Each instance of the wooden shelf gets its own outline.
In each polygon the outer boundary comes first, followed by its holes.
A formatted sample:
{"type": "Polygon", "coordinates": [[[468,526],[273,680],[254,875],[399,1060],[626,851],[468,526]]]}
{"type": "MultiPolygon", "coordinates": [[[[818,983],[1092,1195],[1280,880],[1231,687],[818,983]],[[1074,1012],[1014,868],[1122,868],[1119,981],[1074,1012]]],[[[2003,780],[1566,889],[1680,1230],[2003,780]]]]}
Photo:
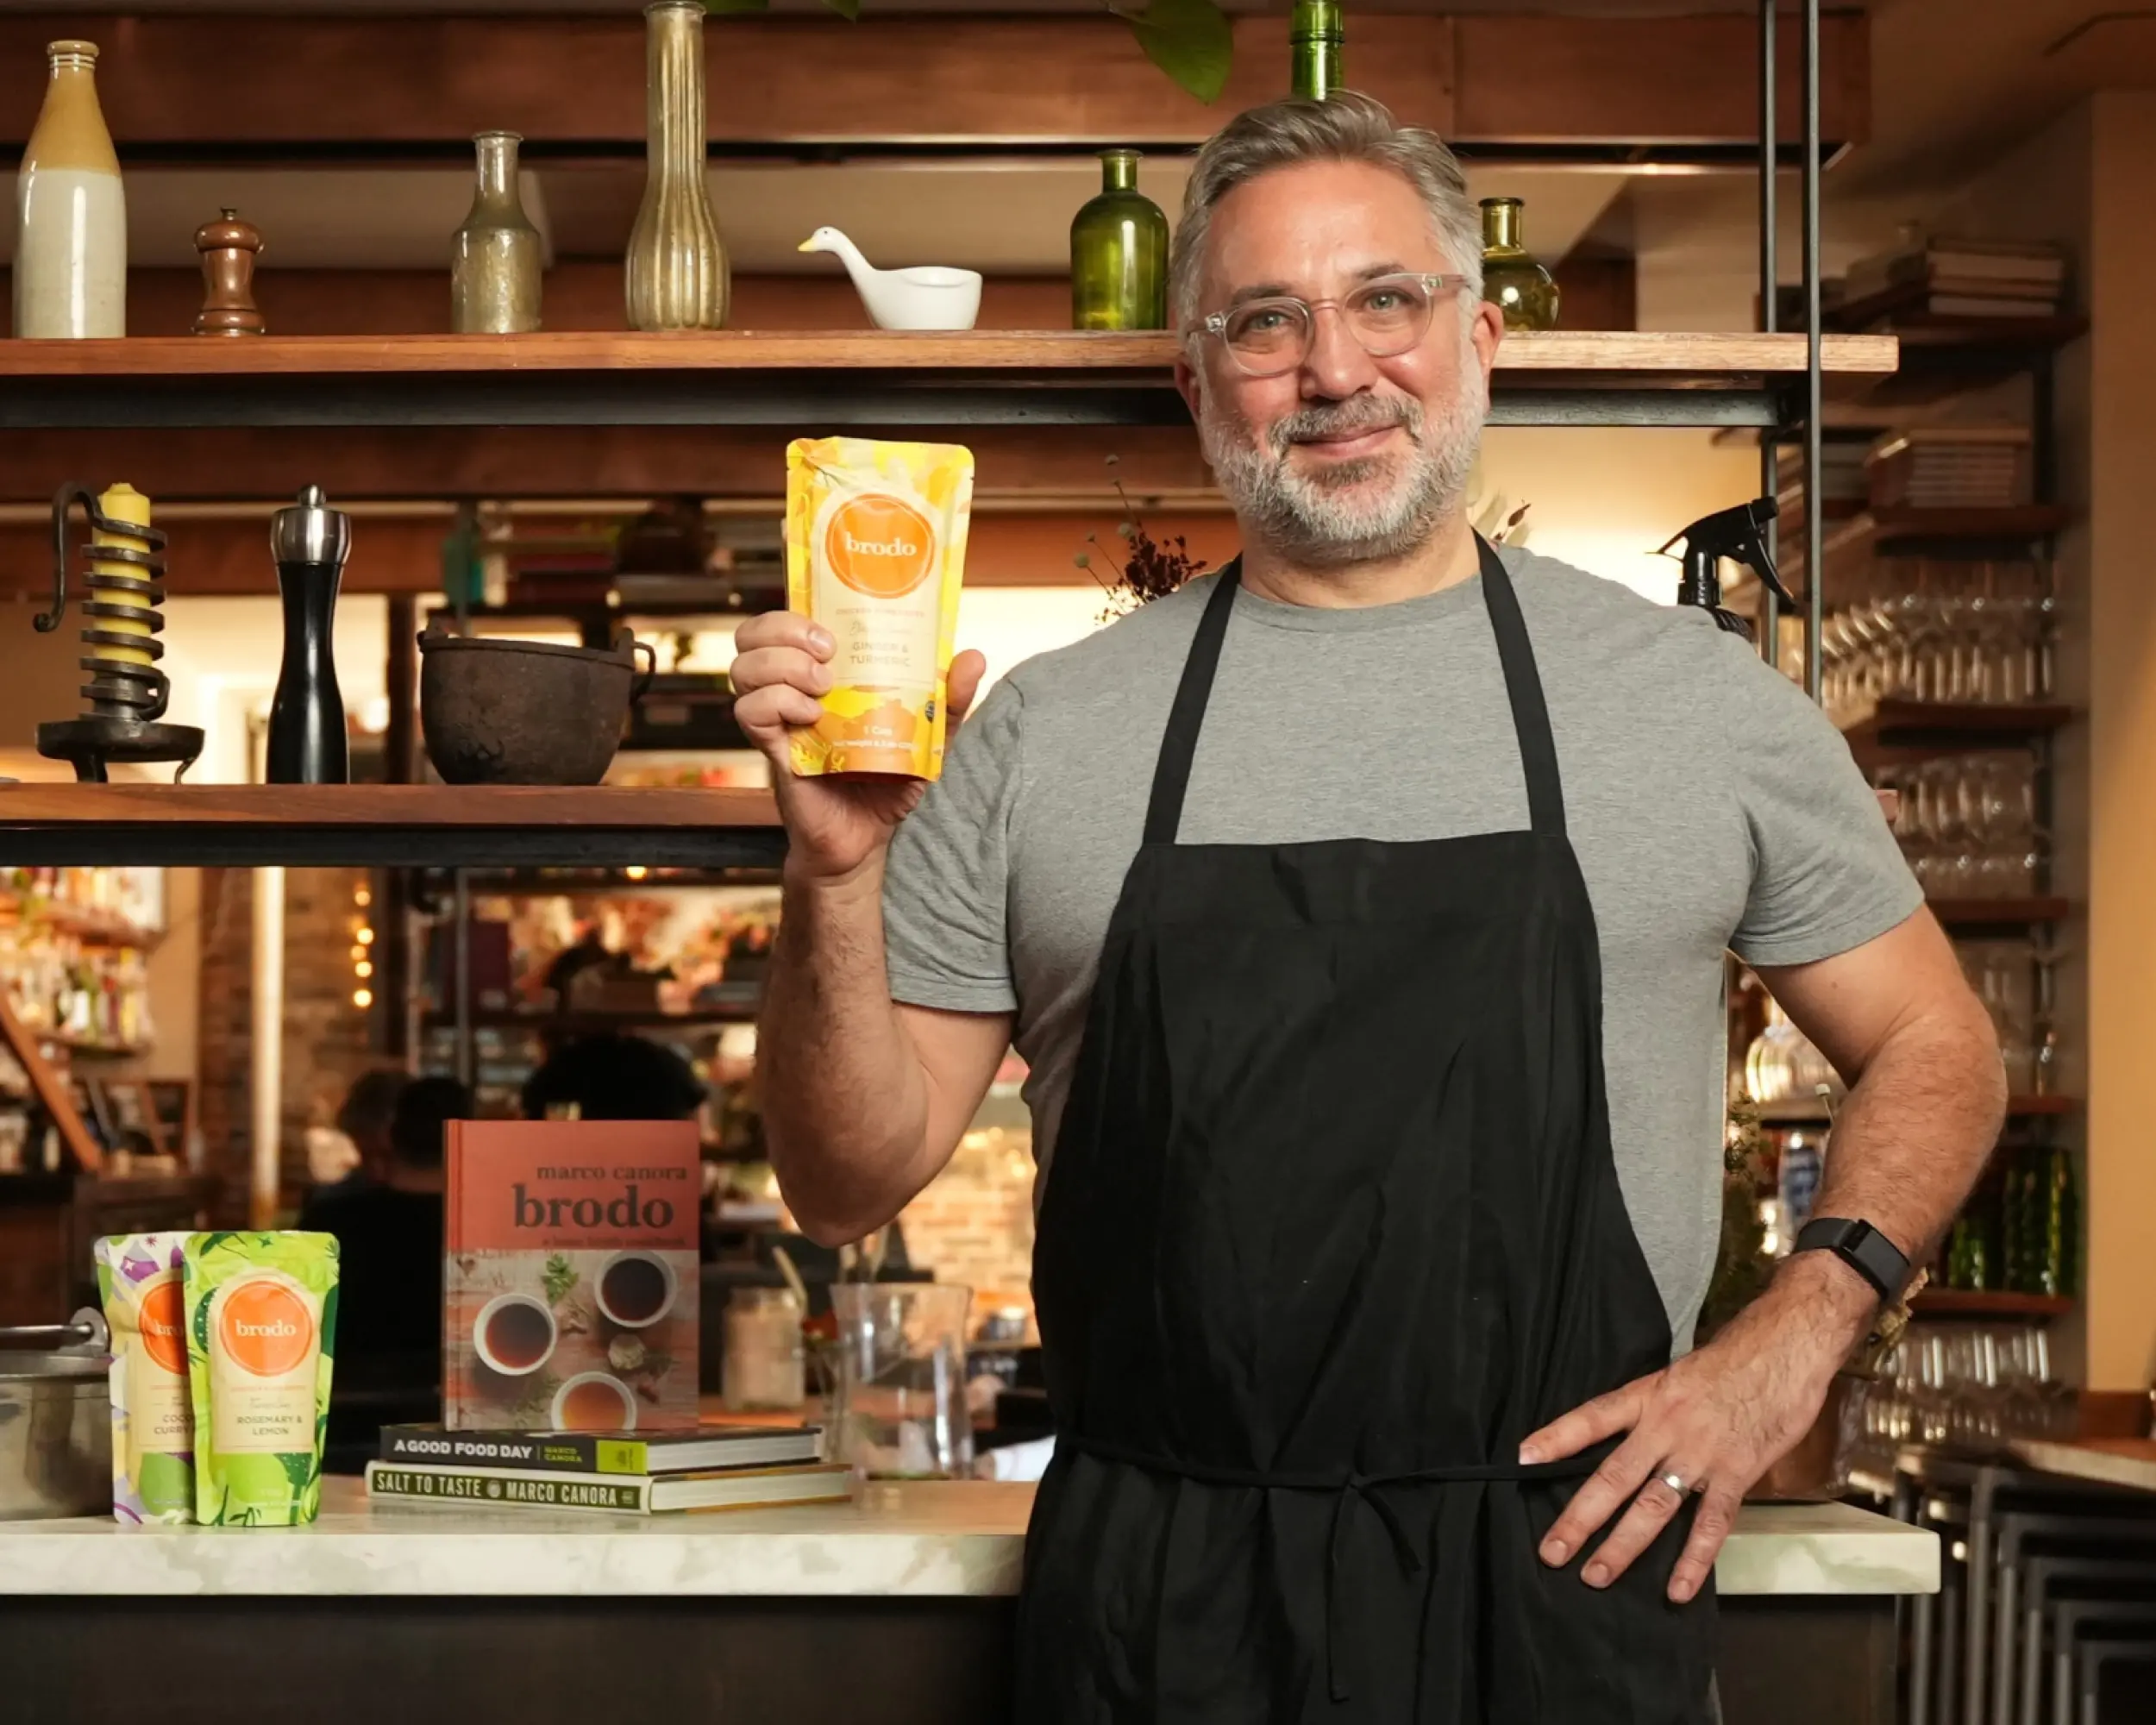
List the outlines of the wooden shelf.
{"type": "Polygon", "coordinates": [[[2063,727],[2074,718],[2074,709],[2061,704],[1931,703],[1896,699],[1879,702],[1870,714],[1842,726],[1852,755],[1864,765],[2023,744],[2063,727]]]}
{"type": "MultiPolygon", "coordinates": [[[[1838,521],[1830,512],[1825,519],[1833,524],[1824,536],[1827,589],[1829,605],[1838,605],[1869,574],[1871,562],[1882,557],[1929,556],[1944,561],[2028,558],[2036,544],[2071,525],[2073,513],[2062,505],[2038,505],[1943,509],[1900,506],[1858,509],[1838,521]]],[[[1796,590],[1806,583],[1809,564],[1801,513],[1786,516],[1779,548],[1783,576],[1796,590]]]]}
{"type": "Polygon", "coordinates": [[[2058,1316],[2071,1313],[2077,1302],[2070,1296],[2038,1295],[2009,1291],[1967,1291],[1928,1287],[1918,1294],[1910,1307],[1916,1316],[2058,1316]]]}
{"type": "Polygon", "coordinates": [[[784,837],[769,792],[671,787],[571,787],[69,785],[0,783],[0,854],[25,865],[538,867],[622,865],[771,869],[783,860],[784,837]]]}
{"type": "Polygon", "coordinates": [[[91,946],[151,949],[162,938],[162,931],[141,927],[119,918],[56,901],[28,902],[0,894],[0,925],[28,926],[72,938],[91,946]]]}
{"type": "MultiPolygon", "coordinates": [[[[695,1028],[755,1022],[759,1008],[754,1001],[734,1006],[701,1008],[687,1012],[597,1010],[560,1013],[509,1010],[475,1010],[470,1021],[476,1030],[561,1031],[574,1034],[601,1034],[614,1032],[671,1028],[695,1028]]],[[[454,1015],[445,1010],[429,1010],[423,1017],[424,1027],[430,1030],[454,1030],[454,1015]]]]}
{"type": "MultiPolygon", "coordinates": [[[[1058,331],[940,333],[547,332],[513,336],[273,336],[235,341],[158,337],[0,342],[0,429],[448,425],[736,424],[788,427],[1187,423],[1188,413],[1173,388],[1174,336],[1058,331]]],[[[1799,335],[1557,332],[1509,336],[1499,350],[1492,423],[1767,425],[1779,419],[1777,392],[1804,374],[1807,342],[1799,335]]],[[[1899,349],[1890,336],[1831,336],[1821,356],[1838,392],[1892,373],[1899,349]]]]}
{"type": "MultiPolygon", "coordinates": [[[[1783,1101],[1758,1105],[1758,1124],[1764,1128],[1818,1125],[1827,1123],[1827,1109],[1815,1100],[1793,1099],[1783,1101]]],[[[2028,1095],[2010,1097],[2006,1110],[2009,1119],[2055,1117],[2078,1113],[2083,1106],[2079,1099],[2053,1095],[2028,1095]]]]}
{"type": "Polygon", "coordinates": [[[2071,913],[2072,905],[2062,896],[2024,899],[1934,900],[1927,901],[1939,922],[1949,931],[1996,927],[2023,926],[2063,921],[2071,913]]]}

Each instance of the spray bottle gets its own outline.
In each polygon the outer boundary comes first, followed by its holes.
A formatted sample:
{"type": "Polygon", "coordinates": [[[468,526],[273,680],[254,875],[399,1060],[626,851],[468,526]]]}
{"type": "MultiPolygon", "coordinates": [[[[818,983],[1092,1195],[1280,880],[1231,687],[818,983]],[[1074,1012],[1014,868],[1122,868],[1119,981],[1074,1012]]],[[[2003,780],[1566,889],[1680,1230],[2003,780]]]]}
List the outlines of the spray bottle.
{"type": "Polygon", "coordinates": [[[1725,556],[1748,565],[1786,605],[1795,602],[1778,576],[1763,537],[1764,526],[1777,517],[1777,505],[1774,499],[1764,497],[1701,518],[1675,535],[1659,550],[1664,555],[1681,543],[1683,570],[1677,603],[1708,609],[1721,629],[1751,640],[1751,624],[1722,606],[1719,563],[1725,556]]]}

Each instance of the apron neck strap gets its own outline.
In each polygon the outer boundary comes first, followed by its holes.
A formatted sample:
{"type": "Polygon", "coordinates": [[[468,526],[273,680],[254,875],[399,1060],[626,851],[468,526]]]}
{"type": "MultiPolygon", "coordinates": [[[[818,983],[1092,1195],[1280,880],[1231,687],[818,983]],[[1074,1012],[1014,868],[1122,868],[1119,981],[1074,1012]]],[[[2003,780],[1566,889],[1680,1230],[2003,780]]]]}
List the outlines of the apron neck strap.
{"type": "Polygon", "coordinates": [[[1175,844],[1197,742],[1240,579],[1241,559],[1238,555],[1220,571],[1199,624],[1181,676],[1157,759],[1144,835],[1145,844],[1175,844]]]}
{"type": "Polygon", "coordinates": [[[1528,797],[1532,830],[1539,835],[1564,837],[1566,828],[1560,773],[1541,680],[1517,597],[1508,574],[1492,545],[1478,533],[1476,538],[1486,609],[1490,618],[1507,687],[1528,797]]]}
{"type": "MultiPolygon", "coordinates": [[[[1527,788],[1532,828],[1540,835],[1564,836],[1565,819],[1557,755],[1534,655],[1509,577],[1492,547],[1478,533],[1476,542],[1485,600],[1503,670],[1527,788]]],[[[1228,563],[1217,578],[1186,659],[1158,755],[1144,835],[1147,844],[1175,843],[1195,750],[1240,580],[1241,558],[1228,563]]]]}

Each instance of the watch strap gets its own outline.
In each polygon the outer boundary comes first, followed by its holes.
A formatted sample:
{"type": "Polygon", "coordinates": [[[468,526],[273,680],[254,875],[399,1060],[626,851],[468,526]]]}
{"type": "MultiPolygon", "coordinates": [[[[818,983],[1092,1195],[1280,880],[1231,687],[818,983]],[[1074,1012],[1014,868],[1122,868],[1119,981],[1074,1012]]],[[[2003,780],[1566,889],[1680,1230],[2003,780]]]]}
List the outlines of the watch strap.
{"type": "Polygon", "coordinates": [[[1909,1260],[1889,1238],[1865,1220],[1829,1217],[1812,1219],[1800,1231],[1792,1247],[1793,1253],[1818,1250],[1829,1250],[1864,1276],[1886,1302],[1896,1299],[1907,1284],[1910,1270],[1909,1260]]]}

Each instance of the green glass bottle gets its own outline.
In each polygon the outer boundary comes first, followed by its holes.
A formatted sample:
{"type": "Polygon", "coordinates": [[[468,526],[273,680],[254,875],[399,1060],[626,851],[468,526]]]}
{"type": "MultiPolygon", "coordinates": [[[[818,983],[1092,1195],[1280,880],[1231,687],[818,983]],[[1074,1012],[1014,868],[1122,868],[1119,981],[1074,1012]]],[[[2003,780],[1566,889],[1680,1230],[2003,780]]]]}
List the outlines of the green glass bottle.
{"type": "Polygon", "coordinates": [[[1481,199],[1483,234],[1483,299],[1501,308],[1507,330],[1548,330],[1557,325],[1560,292],[1548,270],[1525,248],[1522,240],[1522,201],[1515,197],[1481,199]]]}
{"type": "Polygon", "coordinates": [[[1101,153],[1104,188],[1077,211],[1070,230],[1073,328],[1093,330],[1158,329],[1167,327],[1167,266],[1169,226],[1162,209],[1137,189],[1138,150],[1115,149],[1101,153]]]}
{"type": "Polygon", "coordinates": [[[2077,1289],[2079,1223],[2074,1170],[2070,1153],[2063,1148],[2052,1147],[2039,1171],[2043,1239],[2039,1292],[2053,1295],[2072,1295],[2077,1289]]]}
{"type": "Polygon", "coordinates": [[[1342,87],[1344,26],[1342,0],[1295,0],[1289,28],[1293,72],[1292,93],[1298,97],[1320,101],[1342,87]]]}

